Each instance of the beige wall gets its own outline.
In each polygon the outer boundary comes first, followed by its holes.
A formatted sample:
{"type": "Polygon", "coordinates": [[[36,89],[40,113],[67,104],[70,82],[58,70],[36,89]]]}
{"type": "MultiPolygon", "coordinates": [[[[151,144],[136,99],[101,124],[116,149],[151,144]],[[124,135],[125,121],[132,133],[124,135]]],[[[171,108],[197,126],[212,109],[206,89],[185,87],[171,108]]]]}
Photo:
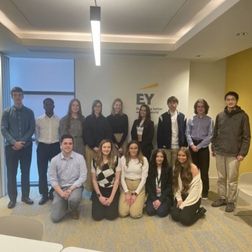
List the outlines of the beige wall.
{"type": "Polygon", "coordinates": [[[94,99],[100,99],[103,103],[103,112],[105,116],[110,113],[112,101],[119,96],[124,102],[124,111],[128,114],[131,128],[133,120],[137,117],[136,110],[137,106],[136,101],[136,97],[137,93],[144,93],[148,95],[154,94],[150,107],[157,112],[152,114],[152,119],[157,125],[159,115],[168,109],[166,103],[168,97],[172,95],[177,96],[180,101],[179,108],[182,111],[187,111],[189,86],[189,60],[173,60],[165,58],[146,56],[102,56],[102,67],[94,67],[93,57],[89,58],[83,58],[77,59],[75,63],[76,91],[76,95],[82,102],[84,114],[87,115],[91,113],[91,105],[94,99]],[[146,87],[153,84],[153,87],[146,87]]]}
{"type": "MultiPolygon", "coordinates": [[[[209,115],[215,120],[216,115],[224,108],[225,79],[226,65],[226,61],[224,60],[211,63],[202,63],[192,62],[190,68],[190,74],[189,97],[189,111],[188,116],[192,116],[193,112],[193,107],[194,103],[198,98],[202,98],[206,99],[210,107],[209,111],[209,115]]],[[[215,158],[211,158],[210,165],[210,171],[209,177],[217,177],[215,162],[215,158]]]]}
{"type": "MultiPolygon", "coordinates": [[[[91,105],[94,99],[98,98],[102,100],[104,109],[103,110],[105,115],[110,114],[111,103],[114,98],[119,97],[123,99],[125,106],[125,112],[129,115],[131,128],[132,122],[136,117],[136,93],[145,93],[149,94],[154,93],[151,108],[163,108],[157,113],[151,115],[156,125],[159,117],[158,116],[167,110],[166,101],[169,96],[174,95],[178,97],[179,101],[179,110],[185,113],[187,117],[193,115],[193,105],[196,100],[201,97],[206,99],[210,106],[209,115],[215,119],[216,114],[224,108],[225,77],[226,65],[225,60],[210,63],[190,62],[186,60],[167,59],[163,58],[146,56],[117,56],[104,56],[102,59],[102,67],[95,67],[93,61],[92,57],[81,58],[76,60],[75,70],[76,84],[76,95],[82,102],[84,114],[89,115],[91,110],[91,105]],[[143,89],[146,85],[158,83],[158,86],[151,88],[143,89]]],[[[211,158],[210,177],[216,177],[215,161],[211,158]]]]}

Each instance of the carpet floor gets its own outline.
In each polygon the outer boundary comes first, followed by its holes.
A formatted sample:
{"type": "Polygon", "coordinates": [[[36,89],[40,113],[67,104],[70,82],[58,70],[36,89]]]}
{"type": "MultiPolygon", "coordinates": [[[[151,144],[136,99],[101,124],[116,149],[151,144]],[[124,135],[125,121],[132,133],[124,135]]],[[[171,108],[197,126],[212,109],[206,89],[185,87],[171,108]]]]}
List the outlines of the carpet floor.
{"type": "Polygon", "coordinates": [[[26,205],[20,201],[20,196],[18,199],[17,206],[11,210],[7,209],[8,197],[4,197],[0,199],[0,216],[9,215],[21,215],[36,219],[40,221],[44,224],[44,233],[43,240],[52,242],[61,243],[64,247],[73,246],[109,252],[112,251],[129,251],[133,252],[150,251],[164,252],[171,251],[229,251],[252,251],[252,220],[250,216],[236,216],[232,213],[225,213],[224,207],[216,208],[211,207],[211,202],[217,197],[215,192],[210,192],[208,200],[202,200],[202,204],[207,210],[206,217],[201,219],[191,227],[185,227],[171,220],[170,215],[164,218],[150,217],[145,214],[143,218],[135,220],[130,218],[119,218],[113,221],[109,221],[105,220],[97,222],[92,220],[91,215],[91,201],[84,198],[81,204],[81,215],[79,220],[74,220],[68,215],[62,222],[55,224],[50,221],[50,201],[39,207],[38,202],[40,198],[36,187],[31,189],[31,197],[36,202],[31,206],[26,205]]]}

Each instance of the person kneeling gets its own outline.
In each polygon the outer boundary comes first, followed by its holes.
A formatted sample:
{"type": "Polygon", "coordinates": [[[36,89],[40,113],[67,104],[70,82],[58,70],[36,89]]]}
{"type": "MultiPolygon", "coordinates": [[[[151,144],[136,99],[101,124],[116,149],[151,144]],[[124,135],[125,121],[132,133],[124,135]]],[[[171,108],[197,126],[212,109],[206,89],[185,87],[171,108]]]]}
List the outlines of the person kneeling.
{"type": "Polygon", "coordinates": [[[98,153],[96,159],[93,159],[91,168],[92,180],[94,190],[92,194],[92,216],[94,220],[100,220],[104,219],[112,220],[118,217],[118,208],[119,196],[120,194],[118,189],[121,170],[119,159],[113,152],[113,145],[111,140],[102,140],[99,146],[98,153]]]}
{"type": "Polygon", "coordinates": [[[49,170],[49,180],[51,184],[54,189],[54,196],[52,204],[51,216],[52,222],[59,222],[70,211],[73,219],[79,219],[79,205],[82,198],[83,184],[85,182],[87,174],[86,162],[83,156],[73,151],[73,136],[65,134],[61,138],[61,152],[57,155],[51,160],[51,164],[49,170]]]}
{"type": "Polygon", "coordinates": [[[188,226],[194,224],[197,220],[205,215],[206,209],[202,207],[200,207],[201,201],[202,187],[202,183],[199,169],[192,163],[190,153],[188,149],[184,147],[181,147],[177,155],[177,159],[175,165],[174,175],[173,180],[173,185],[175,196],[175,206],[171,210],[171,215],[173,220],[180,222],[184,225],[188,226]]]}
{"type": "Polygon", "coordinates": [[[142,217],[143,213],[143,208],[145,200],[145,184],[148,173],[149,164],[148,163],[147,158],[142,155],[140,148],[139,143],[133,140],[127,146],[127,150],[125,155],[121,159],[122,172],[121,176],[121,180],[122,190],[120,195],[119,204],[119,214],[121,217],[125,217],[129,215],[133,218],[138,218],[142,217]]]}
{"type": "Polygon", "coordinates": [[[165,152],[161,149],[157,149],[152,154],[149,166],[149,172],[146,184],[146,190],[148,195],[146,205],[146,210],[147,214],[151,216],[156,214],[160,217],[164,217],[168,215],[169,212],[172,205],[172,168],[169,166],[165,152]]]}

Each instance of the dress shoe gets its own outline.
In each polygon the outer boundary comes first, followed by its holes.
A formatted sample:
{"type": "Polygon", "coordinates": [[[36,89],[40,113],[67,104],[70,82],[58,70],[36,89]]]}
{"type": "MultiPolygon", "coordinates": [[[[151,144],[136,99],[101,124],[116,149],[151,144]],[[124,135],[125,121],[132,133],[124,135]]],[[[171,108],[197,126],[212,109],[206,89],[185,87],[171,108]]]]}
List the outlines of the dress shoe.
{"type": "Polygon", "coordinates": [[[9,201],[8,206],[9,209],[11,209],[15,207],[16,203],[16,201],[9,201]]]}
{"type": "Polygon", "coordinates": [[[32,205],[34,203],[33,200],[32,200],[28,197],[26,198],[22,198],[22,202],[27,203],[25,204],[32,205]]]}
{"type": "Polygon", "coordinates": [[[44,204],[48,201],[48,197],[42,197],[39,202],[39,205],[43,205],[44,204]]]}
{"type": "Polygon", "coordinates": [[[48,199],[53,200],[54,196],[53,195],[53,191],[55,190],[51,189],[48,194],[48,199]]]}

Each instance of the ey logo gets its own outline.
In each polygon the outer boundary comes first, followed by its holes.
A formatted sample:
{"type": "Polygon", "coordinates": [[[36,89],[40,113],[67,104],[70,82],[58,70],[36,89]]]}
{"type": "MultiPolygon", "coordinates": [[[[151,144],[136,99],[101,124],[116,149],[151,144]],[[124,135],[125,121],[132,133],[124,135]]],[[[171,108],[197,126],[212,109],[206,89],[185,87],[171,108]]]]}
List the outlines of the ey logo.
{"type": "MultiPolygon", "coordinates": [[[[152,98],[154,97],[154,93],[149,94],[145,93],[137,93],[136,96],[136,104],[139,105],[145,104],[150,105],[151,105],[152,98]]],[[[144,90],[149,89],[156,88],[160,85],[157,83],[149,83],[151,84],[147,84],[142,88],[140,88],[144,90]]]]}
{"type": "Polygon", "coordinates": [[[136,96],[136,104],[139,105],[145,104],[150,105],[151,105],[151,101],[154,96],[153,92],[152,94],[141,93],[137,93],[136,96]]]}

